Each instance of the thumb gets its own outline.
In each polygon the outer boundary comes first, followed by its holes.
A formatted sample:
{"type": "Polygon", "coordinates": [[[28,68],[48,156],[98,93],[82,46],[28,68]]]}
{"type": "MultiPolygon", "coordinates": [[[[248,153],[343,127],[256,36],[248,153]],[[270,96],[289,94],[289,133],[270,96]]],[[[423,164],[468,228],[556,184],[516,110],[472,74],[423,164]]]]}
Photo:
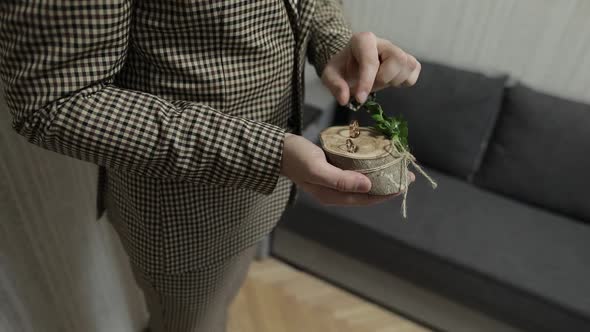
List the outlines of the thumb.
{"type": "Polygon", "coordinates": [[[371,181],[364,175],[357,172],[340,169],[330,164],[326,163],[319,175],[313,182],[315,184],[331,188],[343,192],[367,193],[371,188],[371,181]]]}
{"type": "Polygon", "coordinates": [[[322,81],[325,86],[329,89],[340,105],[344,105],[348,102],[350,97],[350,93],[348,84],[337,67],[329,64],[325,68],[322,74],[322,81]]]}

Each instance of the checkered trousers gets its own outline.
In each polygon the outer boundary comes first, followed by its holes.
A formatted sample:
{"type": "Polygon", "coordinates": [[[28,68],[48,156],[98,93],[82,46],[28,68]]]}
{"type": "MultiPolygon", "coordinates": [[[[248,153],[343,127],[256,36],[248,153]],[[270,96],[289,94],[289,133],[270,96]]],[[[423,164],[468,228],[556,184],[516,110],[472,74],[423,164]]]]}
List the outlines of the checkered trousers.
{"type": "Polygon", "coordinates": [[[346,44],[350,37],[337,0],[233,0],[229,1],[117,0],[5,0],[0,3],[0,71],[15,130],[36,145],[72,157],[100,165],[107,173],[106,189],[112,193],[123,220],[121,228],[133,263],[148,273],[178,273],[208,266],[234,254],[258,240],[273,228],[288,200],[291,182],[279,176],[285,131],[299,132],[303,97],[302,82],[305,53],[320,72],[329,58],[346,44]]]}

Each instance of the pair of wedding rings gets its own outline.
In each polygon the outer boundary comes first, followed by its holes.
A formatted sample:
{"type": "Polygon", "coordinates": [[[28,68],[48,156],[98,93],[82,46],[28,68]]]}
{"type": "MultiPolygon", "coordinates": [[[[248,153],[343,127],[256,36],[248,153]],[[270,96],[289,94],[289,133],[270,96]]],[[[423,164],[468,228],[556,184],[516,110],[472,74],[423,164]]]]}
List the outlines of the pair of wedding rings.
{"type": "Polygon", "coordinates": [[[347,152],[354,153],[358,150],[358,148],[354,143],[351,138],[356,138],[360,135],[360,131],[358,122],[359,121],[355,120],[350,123],[349,128],[349,137],[346,141],[347,152]]]}

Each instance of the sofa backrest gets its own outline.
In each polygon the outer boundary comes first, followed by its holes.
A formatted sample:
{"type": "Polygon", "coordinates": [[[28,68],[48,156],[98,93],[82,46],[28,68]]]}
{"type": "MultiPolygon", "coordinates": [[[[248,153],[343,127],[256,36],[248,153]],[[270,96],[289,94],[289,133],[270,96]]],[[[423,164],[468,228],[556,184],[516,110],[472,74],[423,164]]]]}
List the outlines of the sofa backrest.
{"type": "Polygon", "coordinates": [[[511,197],[567,215],[586,222],[590,222],[590,105],[570,101],[538,92],[523,85],[518,85],[506,90],[503,107],[488,150],[481,168],[474,179],[476,184],[511,197]]]}

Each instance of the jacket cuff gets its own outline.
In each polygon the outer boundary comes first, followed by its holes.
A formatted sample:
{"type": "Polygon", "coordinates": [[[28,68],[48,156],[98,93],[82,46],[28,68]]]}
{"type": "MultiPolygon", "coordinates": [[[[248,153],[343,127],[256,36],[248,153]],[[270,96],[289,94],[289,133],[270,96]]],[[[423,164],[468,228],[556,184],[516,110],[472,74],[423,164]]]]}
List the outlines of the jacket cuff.
{"type": "Polygon", "coordinates": [[[284,143],[285,129],[270,124],[257,122],[251,122],[248,131],[248,138],[244,140],[242,145],[245,150],[250,152],[250,156],[247,159],[249,163],[246,173],[241,177],[244,182],[238,186],[249,188],[260,193],[267,195],[272,193],[277,185],[281,170],[283,149],[284,143]]]}

